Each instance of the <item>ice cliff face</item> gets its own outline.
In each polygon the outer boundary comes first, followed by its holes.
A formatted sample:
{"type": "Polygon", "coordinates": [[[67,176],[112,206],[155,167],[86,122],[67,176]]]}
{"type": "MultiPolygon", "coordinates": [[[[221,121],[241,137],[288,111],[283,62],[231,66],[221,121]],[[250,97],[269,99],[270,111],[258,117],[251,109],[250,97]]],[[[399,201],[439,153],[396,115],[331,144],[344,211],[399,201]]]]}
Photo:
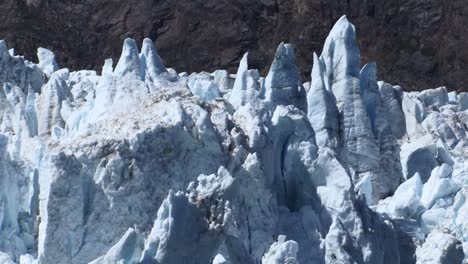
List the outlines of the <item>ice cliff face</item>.
{"type": "Polygon", "coordinates": [[[468,194],[467,155],[468,95],[449,93],[443,88],[404,94],[399,87],[378,81],[376,64],[367,64],[361,70],[354,26],[343,16],[331,31],[320,56],[314,54],[311,83],[302,84],[291,44],[280,44],[268,75],[264,78],[248,67],[248,54],[243,57],[236,75],[220,70],[213,73],[178,73],[164,66],[150,39],[144,41],[140,52],[134,40],[125,41],[120,59],[114,68],[111,60],[106,61],[101,74],[91,71],[70,72],[58,66],[52,52],[39,48],[40,63],[36,65],[8,52],[5,42],[0,42],[0,225],[0,263],[165,263],[233,263],[291,264],[296,263],[462,263],[468,250],[468,194]]]}

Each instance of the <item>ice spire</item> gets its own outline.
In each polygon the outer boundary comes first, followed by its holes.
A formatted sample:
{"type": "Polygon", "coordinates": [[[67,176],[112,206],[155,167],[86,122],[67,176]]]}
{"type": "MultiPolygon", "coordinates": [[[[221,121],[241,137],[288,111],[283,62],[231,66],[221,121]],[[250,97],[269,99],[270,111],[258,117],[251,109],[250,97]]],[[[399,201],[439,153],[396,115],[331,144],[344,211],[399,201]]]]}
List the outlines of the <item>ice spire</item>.
{"type": "Polygon", "coordinates": [[[4,59],[9,57],[10,56],[9,54],[7,45],[5,41],[4,40],[0,40],[0,60],[4,60],[4,59]]]}
{"type": "Polygon", "coordinates": [[[333,94],[326,90],[329,85],[328,80],[325,76],[325,69],[322,61],[318,57],[315,52],[313,55],[313,66],[311,76],[311,87],[307,94],[308,112],[308,118],[316,133],[316,138],[318,146],[325,146],[334,147],[337,145],[338,135],[338,118],[339,114],[333,94]]]}
{"type": "Polygon", "coordinates": [[[248,70],[248,53],[245,53],[243,57],[240,62],[233,88],[229,99],[232,105],[236,108],[238,108],[254,100],[259,97],[260,83],[259,84],[260,76],[258,70],[248,70]]]}
{"type": "Polygon", "coordinates": [[[333,92],[338,102],[339,103],[344,101],[345,90],[352,86],[352,78],[359,78],[360,62],[360,52],[356,40],[356,36],[355,27],[347,20],[346,16],[342,16],[335,24],[325,42],[323,50],[320,59],[325,63],[328,80],[334,80],[334,82],[330,82],[330,87],[326,87],[333,92]]]}
{"type": "Polygon", "coordinates": [[[39,47],[37,51],[37,54],[39,61],[38,67],[48,76],[52,75],[51,74],[59,69],[58,65],[55,59],[55,54],[51,51],[47,49],[39,47]]]}
{"type": "Polygon", "coordinates": [[[143,42],[141,53],[140,52],[142,78],[148,81],[152,82],[160,75],[168,72],[162,61],[151,39],[145,38],[143,42]]]}
{"type": "Polygon", "coordinates": [[[307,106],[305,90],[302,84],[300,74],[296,65],[293,47],[291,44],[287,44],[281,43],[277,49],[277,51],[269,72],[265,80],[265,90],[266,88],[265,100],[271,102],[273,106],[280,105],[293,105],[306,112],[307,110],[307,106]]]}
{"type": "Polygon", "coordinates": [[[132,75],[142,80],[142,75],[141,62],[136,43],[134,39],[128,38],[124,42],[123,48],[122,49],[122,53],[117,65],[114,71],[114,74],[122,77],[128,75],[132,75]]]}
{"type": "Polygon", "coordinates": [[[400,183],[402,177],[402,169],[399,160],[399,146],[395,136],[393,134],[389,120],[389,110],[383,102],[377,82],[377,68],[376,63],[367,63],[362,69],[360,73],[360,91],[363,102],[368,115],[374,137],[378,145],[380,162],[379,171],[375,176],[373,180],[373,184],[375,199],[379,199],[387,196],[395,191],[400,183]]]}
{"type": "Polygon", "coordinates": [[[377,72],[375,63],[367,64],[360,73],[360,58],[354,26],[343,16],[336,23],[327,38],[320,58],[314,57],[314,67],[312,73],[312,82],[308,97],[309,110],[308,117],[318,136],[317,141],[321,145],[326,145],[335,134],[344,145],[342,149],[344,158],[354,171],[353,179],[359,192],[365,189],[360,189],[369,178],[372,185],[371,192],[366,193],[366,198],[370,201],[384,197],[394,192],[400,182],[401,170],[398,160],[398,145],[393,135],[386,116],[387,112],[382,100],[377,83],[377,72]],[[338,130],[332,129],[339,126],[333,117],[337,118],[336,109],[341,112],[340,118],[342,119],[338,130]],[[325,91],[332,92],[335,98],[328,96],[325,91]],[[327,135],[320,134],[326,126],[327,135]],[[332,107],[332,102],[336,102],[337,108],[332,107]],[[316,107],[324,104],[324,107],[316,107]],[[329,113],[325,109],[330,109],[329,113]]]}
{"type": "Polygon", "coordinates": [[[239,67],[237,72],[236,77],[230,98],[230,101],[235,108],[237,108],[242,105],[242,102],[245,97],[245,92],[247,84],[248,58],[248,53],[245,53],[242,58],[239,64],[239,67]]]}

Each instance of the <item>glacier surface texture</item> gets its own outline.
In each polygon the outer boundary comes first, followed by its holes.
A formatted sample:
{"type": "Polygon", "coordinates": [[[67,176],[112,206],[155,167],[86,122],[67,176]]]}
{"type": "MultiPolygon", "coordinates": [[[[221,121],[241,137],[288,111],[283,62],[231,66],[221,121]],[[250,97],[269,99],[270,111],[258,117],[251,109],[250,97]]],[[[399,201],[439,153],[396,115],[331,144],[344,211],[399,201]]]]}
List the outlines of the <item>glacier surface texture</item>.
{"type": "Polygon", "coordinates": [[[179,73],[165,66],[151,40],[145,39],[141,47],[132,39],[125,40],[119,61],[106,60],[101,73],[90,70],[70,71],[57,65],[53,51],[38,48],[39,64],[28,61],[0,42],[0,263],[43,264],[119,263],[124,264],[262,264],[355,263],[359,264],[430,263],[454,264],[467,263],[468,247],[468,93],[448,93],[444,87],[418,92],[403,92],[402,88],[378,80],[376,63],[361,65],[355,27],[344,16],[333,26],[320,55],[310,52],[314,59],[310,82],[303,83],[296,62],[292,44],[280,43],[267,76],[249,67],[248,53],[243,56],[236,74],[221,70],[210,73],[179,73]]]}

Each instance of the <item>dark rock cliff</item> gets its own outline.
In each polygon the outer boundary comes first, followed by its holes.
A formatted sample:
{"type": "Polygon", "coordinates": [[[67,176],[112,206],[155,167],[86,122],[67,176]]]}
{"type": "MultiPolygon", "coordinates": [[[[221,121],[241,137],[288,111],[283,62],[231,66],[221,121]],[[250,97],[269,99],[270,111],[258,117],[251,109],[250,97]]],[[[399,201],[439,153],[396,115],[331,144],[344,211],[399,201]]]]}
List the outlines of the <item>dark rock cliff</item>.
{"type": "Polygon", "coordinates": [[[41,46],[52,50],[56,53],[59,64],[73,69],[84,68],[100,69],[105,58],[119,56],[124,37],[134,37],[138,41],[147,36],[154,39],[167,65],[187,72],[225,68],[234,73],[243,52],[250,51],[250,66],[267,71],[277,46],[282,41],[293,42],[296,47],[297,61],[305,79],[309,79],[313,51],[320,52],[325,38],[334,22],[343,14],[347,14],[349,18],[357,27],[363,62],[374,60],[378,62],[379,78],[402,86],[406,89],[423,89],[446,85],[451,89],[468,90],[468,7],[465,0],[360,0],[162,0],[1,0],[0,5],[0,36],[19,54],[25,54],[28,59],[34,60],[37,47],[41,46]]]}

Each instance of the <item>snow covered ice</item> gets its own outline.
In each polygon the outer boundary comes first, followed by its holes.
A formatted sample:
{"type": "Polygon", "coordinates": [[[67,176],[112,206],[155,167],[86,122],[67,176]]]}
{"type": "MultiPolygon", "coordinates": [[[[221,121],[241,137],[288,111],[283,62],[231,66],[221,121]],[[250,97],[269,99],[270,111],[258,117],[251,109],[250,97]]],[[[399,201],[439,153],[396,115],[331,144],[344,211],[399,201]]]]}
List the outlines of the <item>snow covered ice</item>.
{"type": "Polygon", "coordinates": [[[70,71],[57,65],[53,51],[38,49],[39,64],[34,64],[11,52],[3,40],[0,44],[0,263],[42,264],[71,263],[238,264],[358,263],[379,264],[404,263],[465,263],[468,259],[468,94],[449,92],[443,87],[419,92],[403,92],[402,88],[377,79],[378,64],[361,65],[355,27],[343,16],[332,29],[319,56],[314,52],[310,83],[304,84],[296,65],[293,45],[285,43],[279,45],[267,77],[249,67],[248,54],[243,55],[236,75],[220,69],[212,73],[179,73],[165,66],[151,40],[145,39],[140,47],[132,38],[124,41],[121,57],[115,65],[112,60],[106,60],[101,73],[89,70],[70,71]]]}

